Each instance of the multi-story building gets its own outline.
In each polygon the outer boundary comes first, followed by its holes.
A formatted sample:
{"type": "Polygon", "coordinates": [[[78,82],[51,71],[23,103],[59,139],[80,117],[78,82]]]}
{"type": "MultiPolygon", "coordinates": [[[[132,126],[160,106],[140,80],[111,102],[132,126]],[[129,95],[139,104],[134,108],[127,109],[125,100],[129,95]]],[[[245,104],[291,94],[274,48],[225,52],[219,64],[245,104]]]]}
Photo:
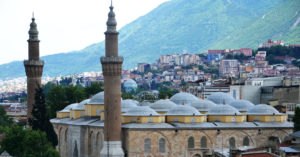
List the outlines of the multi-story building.
{"type": "Polygon", "coordinates": [[[234,60],[229,60],[225,59],[227,60],[222,60],[220,61],[219,72],[220,77],[237,77],[239,74],[239,65],[238,60],[232,59],[234,60]]]}

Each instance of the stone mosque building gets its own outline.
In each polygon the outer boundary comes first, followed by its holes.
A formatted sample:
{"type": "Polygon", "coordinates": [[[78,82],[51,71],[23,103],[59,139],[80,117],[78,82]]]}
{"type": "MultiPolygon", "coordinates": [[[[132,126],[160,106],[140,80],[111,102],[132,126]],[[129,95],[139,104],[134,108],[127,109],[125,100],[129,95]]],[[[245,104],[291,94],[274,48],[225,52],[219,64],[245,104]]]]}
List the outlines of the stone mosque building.
{"type": "MultiPolygon", "coordinates": [[[[286,115],[280,113],[273,107],[263,104],[255,105],[248,101],[244,100],[234,100],[230,95],[223,93],[214,93],[205,100],[196,97],[190,94],[182,92],[176,94],[169,99],[159,100],[147,106],[141,106],[140,103],[134,100],[121,100],[121,84],[120,77],[122,69],[123,57],[118,56],[118,33],[116,30],[116,24],[115,16],[112,5],[108,16],[106,36],[105,42],[106,48],[105,56],[100,59],[104,76],[104,92],[100,92],[91,98],[78,103],[71,104],[57,113],[57,117],[51,121],[57,134],[59,143],[57,149],[62,157],[121,157],[125,156],[132,157],[192,157],[215,156],[219,154],[228,155],[230,150],[244,150],[256,148],[267,147],[274,148],[280,143],[286,140],[289,134],[292,133],[293,124],[286,121],[286,115]]],[[[44,62],[39,60],[37,31],[34,19],[29,34],[33,34],[28,41],[31,48],[29,48],[29,60],[24,62],[27,76],[32,80],[28,79],[29,93],[34,91],[35,86],[32,87],[32,82],[39,83],[44,62]]]]}

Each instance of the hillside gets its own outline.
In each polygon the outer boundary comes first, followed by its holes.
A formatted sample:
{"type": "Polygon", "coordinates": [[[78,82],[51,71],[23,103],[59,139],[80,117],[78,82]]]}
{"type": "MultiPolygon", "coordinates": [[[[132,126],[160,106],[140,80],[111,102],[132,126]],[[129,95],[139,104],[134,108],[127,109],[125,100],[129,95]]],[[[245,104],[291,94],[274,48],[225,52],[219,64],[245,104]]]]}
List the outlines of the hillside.
{"type": "MultiPolygon", "coordinates": [[[[300,0],[239,0],[188,0],[172,0],[164,3],[146,15],[141,17],[120,29],[119,44],[119,52],[125,59],[123,66],[125,68],[132,68],[139,62],[153,62],[162,54],[175,53],[177,52],[200,53],[213,48],[219,49],[230,48],[249,47],[256,48],[259,42],[265,41],[269,38],[276,40],[281,39],[291,43],[300,43],[300,0]]],[[[64,53],[42,57],[45,62],[44,76],[55,76],[79,73],[86,71],[101,71],[101,67],[99,59],[104,53],[104,44],[101,42],[92,45],[82,50],[68,53],[64,53]]],[[[14,62],[0,65],[0,78],[25,76],[24,68],[21,62],[14,62]]]]}

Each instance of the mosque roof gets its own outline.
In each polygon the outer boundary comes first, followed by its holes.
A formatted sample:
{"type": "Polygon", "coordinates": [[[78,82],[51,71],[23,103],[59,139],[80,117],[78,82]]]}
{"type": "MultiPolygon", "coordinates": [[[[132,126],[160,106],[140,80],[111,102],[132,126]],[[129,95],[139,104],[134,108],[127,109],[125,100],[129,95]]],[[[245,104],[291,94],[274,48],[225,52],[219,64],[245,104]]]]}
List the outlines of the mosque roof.
{"type": "Polygon", "coordinates": [[[282,115],[282,114],[278,112],[275,108],[269,105],[263,104],[258,104],[260,105],[256,105],[249,110],[246,114],[249,115],[282,115]]]}
{"type": "Polygon", "coordinates": [[[72,110],[85,110],[85,104],[87,104],[90,100],[91,99],[88,99],[84,100],[77,104],[72,107],[72,110]]]}
{"type": "Polygon", "coordinates": [[[212,107],[207,113],[207,115],[241,115],[241,113],[235,108],[229,105],[219,105],[212,107]]]}
{"type": "Polygon", "coordinates": [[[209,111],[209,109],[210,109],[215,106],[216,106],[216,104],[209,100],[197,99],[199,100],[197,100],[190,104],[193,108],[194,107],[199,111],[209,111]]]}
{"type": "Polygon", "coordinates": [[[183,103],[186,104],[190,104],[194,101],[198,100],[199,99],[195,96],[189,93],[183,92],[179,92],[181,93],[177,93],[170,98],[170,100],[179,105],[182,105],[183,103]]]}
{"type": "Polygon", "coordinates": [[[70,112],[70,111],[73,107],[77,106],[78,103],[74,103],[72,104],[71,104],[65,107],[63,110],[59,111],[60,112],[70,112]]]}
{"type": "Polygon", "coordinates": [[[169,110],[166,114],[168,116],[192,116],[197,115],[195,116],[204,115],[200,113],[196,108],[186,105],[178,105],[174,107],[169,110]]]}
{"type": "Polygon", "coordinates": [[[124,87],[132,87],[137,88],[137,84],[133,79],[129,79],[127,80],[123,83],[124,87]]]}
{"type": "Polygon", "coordinates": [[[146,101],[142,101],[141,104],[141,106],[149,106],[153,103],[146,101]]]}
{"type": "Polygon", "coordinates": [[[100,92],[93,96],[88,103],[89,104],[98,104],[96,105],[100,104],[104,104],[104,91],[100,92]]]}
{"type": "Polygon", "coordinates": [[[147,106],[140,106],[136,107],[130,109],[125,113],[121,115],[123,116],[157,116],[161,115],[159,114],[155,111],[149,107],[147,106]]]}
{"type": "Polygon", "coordinates": [[[232,100],[233,102],[234,98],[232,96],[227,93],[220,92],[216,92],[207,97],[207,99],[215,103],[216,104],[225,104],[223,103],[227,104],[231,103],[232,100]]]}
{"type": "Polygon", "coordinates": [[[176,104],[168,99],[164,99],[166,100],[159,100],[150,105],[149,107],[153,109],[158,112],[166,112],[172,108],[178,105],[176,105],[176,104]]]}
{"type": "Polygon", "coordinates": [[[121,103],[121,111],[123,112],[127,112],[129,109],[137,107],[137,105],[138,104],[134,103],[135,102],[129,99],[125,100],[122,100],[121,103]]]}
{"type": "Polygon", "coordinates": [[[236,108],[237,109],[239,110],[237,111],[247,111],[253,107],[254,105],[254,104],[247,100],[234,100],[228,105],[230,105],[236,108]]]}

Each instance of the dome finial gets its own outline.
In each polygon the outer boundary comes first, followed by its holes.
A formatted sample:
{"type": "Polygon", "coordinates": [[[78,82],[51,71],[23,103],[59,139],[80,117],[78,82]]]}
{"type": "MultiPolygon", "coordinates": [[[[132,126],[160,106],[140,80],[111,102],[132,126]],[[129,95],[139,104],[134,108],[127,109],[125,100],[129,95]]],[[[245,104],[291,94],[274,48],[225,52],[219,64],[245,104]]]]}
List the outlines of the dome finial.
{"type": "Polygon", "coordinates": [[[37,29],[37,24],[35,22],[34,11],[32,14],[32,21],[30,25],[30,29],[28,33],[29,33],[29,41],[39,41],[38,37],[38,33],[39,33],[37,29]]]}

